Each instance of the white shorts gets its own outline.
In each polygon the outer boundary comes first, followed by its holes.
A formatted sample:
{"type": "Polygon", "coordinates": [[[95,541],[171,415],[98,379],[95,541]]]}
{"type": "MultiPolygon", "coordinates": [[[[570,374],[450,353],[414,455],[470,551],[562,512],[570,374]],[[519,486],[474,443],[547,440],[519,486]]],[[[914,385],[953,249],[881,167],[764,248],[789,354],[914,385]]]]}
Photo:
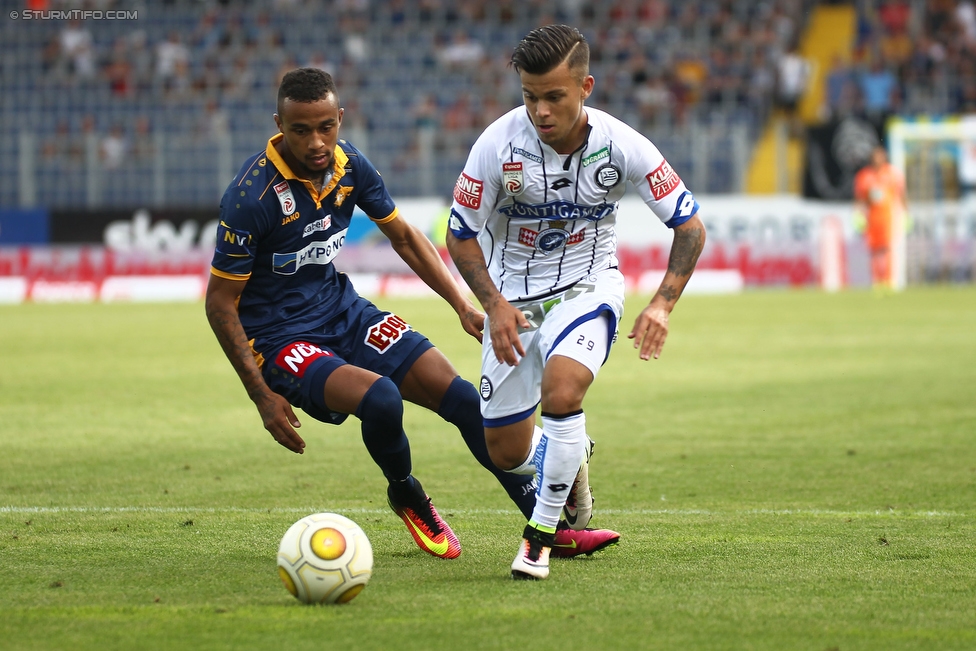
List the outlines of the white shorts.
{"type": "Polygon", "coordinates": [[[611,347],[616,338],[617,327],[623,312],[624,278],[617,269],[609,269],[585,278],[567,290],[536,301],[514,302],[514,306],[522,310],[530,324],[530,328],[520,332],[519,337],[526,354],[514,368],[497,360],[492,346],[488,324],[485,324],[482,357],[482,373],[479,388],[482,399],[482,413],[485,427],[499,427],[521,421],[533,414],[541,399],[541,383],[546,362],[554,354],[569,357],[586,366],[595,377],[608,356],[611,347]]]}

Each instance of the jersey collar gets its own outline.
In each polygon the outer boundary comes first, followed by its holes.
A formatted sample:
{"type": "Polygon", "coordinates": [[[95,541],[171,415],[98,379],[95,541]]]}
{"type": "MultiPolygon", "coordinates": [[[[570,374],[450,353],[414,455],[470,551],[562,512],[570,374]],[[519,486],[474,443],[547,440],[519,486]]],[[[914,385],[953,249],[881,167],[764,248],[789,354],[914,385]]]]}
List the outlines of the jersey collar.
{"type": "Polygon", "coordinates": [[[266,156],[286,180],[295,180],[303,183],[316,204],[316,208],[321,208],[321,202],[336,186],[345,173],[345,167],[348,162],[348,157],[338,144],[334,148],[333,171],[331,178],[323,187],[321,192],[317,194],[311,181],[297,177],[278,152],[275,145],[283,139],[283,134],[279,133],[269,139],[266,149],[266,156]]]}

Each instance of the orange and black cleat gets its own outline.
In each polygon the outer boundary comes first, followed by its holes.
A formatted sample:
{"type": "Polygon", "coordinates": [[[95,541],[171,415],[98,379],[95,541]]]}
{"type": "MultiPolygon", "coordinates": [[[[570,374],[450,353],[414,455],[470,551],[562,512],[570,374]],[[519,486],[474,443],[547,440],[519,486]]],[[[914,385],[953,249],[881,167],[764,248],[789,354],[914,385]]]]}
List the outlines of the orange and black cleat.
{"type": "Polygon", "coordinates": [[[388,499],[390,507],[403,520],[416,543],[422,550],[434,556],[449,559],[457,558],[461,552],[461,545],[453,531],[439,515],[421,486],[420,482],[411,476],[406,481],[391,483],[388,489],[388,499]]]}

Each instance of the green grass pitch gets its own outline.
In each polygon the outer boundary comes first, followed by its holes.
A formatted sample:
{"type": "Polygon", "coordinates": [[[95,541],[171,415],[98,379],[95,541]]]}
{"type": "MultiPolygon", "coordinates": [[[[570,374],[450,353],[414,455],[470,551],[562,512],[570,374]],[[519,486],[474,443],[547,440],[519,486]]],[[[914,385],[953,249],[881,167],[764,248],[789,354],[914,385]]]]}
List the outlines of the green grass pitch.
{"type": "MultiPolygon", "coordinates": [[[[458,434],[435,416],[410,405],[405,416],[417,474],[459,536],[465,551],[455,562],[423,555],[385,502],[385,483],[365,451],[354,418],[338,429],[303,418],[306,455],[293,455],[271,440],[206,324],[202,304],[0,306],[0,649],[542,649],[976,649],[976,288],[917,288],[885,299],[861,291],[832,295],[803,291],[752,292],[732,297],[685,296],[673,317],[663,358],[641,363],[625,337],[643,300],[630,299],[620,341],[585,402],[590,433],[598,442],[590,473],[596,499],[595,524],[622,532],[621,544],[588,558],[554,561],[548,582],[514,583],[507,576],[523,524],[502,491],[468,454],[458,434]],[[376,559],[371,584],[351,604],[335,607],[303,607],[284,590],[274,568],[278,540],[293,521],[315,511],[336,511],[357,520],[371,539],[376,559]]],[[[467,379],[478,379],[479,345],[463,334],[449,309],[437,300],[383,300],[444,350],[467,379]]]]}

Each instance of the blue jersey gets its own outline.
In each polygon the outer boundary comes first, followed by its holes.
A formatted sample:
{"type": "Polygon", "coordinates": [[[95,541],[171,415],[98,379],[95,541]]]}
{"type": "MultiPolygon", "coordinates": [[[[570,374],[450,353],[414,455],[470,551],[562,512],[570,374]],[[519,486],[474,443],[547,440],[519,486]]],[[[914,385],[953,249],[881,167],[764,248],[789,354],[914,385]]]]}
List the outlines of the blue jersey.
{"type": "Polygon", "coordinates": [[[364,155],[346,141],[340,140],[335,149],[332,174],[319,193],[309,181],[297,178],[276,150],[274,145],[284,137],[280,133],[270,139],[265,150],[247,160],[221,200],[217,242],[211,270],[217,277],[247,281],[238,306],[240,319],[249,340],[257,339],[269,346],[320,328],[354,304],[358,297],[347,277],[336,270],[333,263],[343,244],[356,205],[378,224],[396,219],[398,211],[377,170],[364,155]]]}

